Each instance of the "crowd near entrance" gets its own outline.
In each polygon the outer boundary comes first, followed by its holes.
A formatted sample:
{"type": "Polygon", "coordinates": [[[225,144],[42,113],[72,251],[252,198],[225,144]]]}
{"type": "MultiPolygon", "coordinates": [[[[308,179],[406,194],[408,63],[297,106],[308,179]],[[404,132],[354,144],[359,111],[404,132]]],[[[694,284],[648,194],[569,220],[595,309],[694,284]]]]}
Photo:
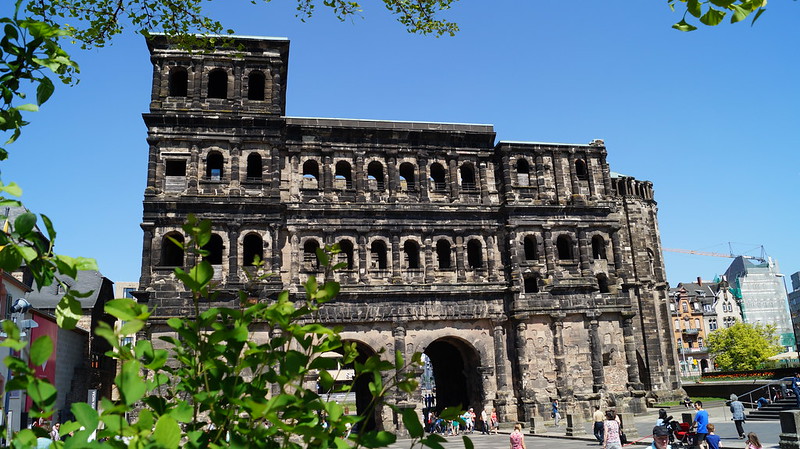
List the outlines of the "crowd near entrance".
{"type": "Polygon", "coordinates": [[[482,389],[481,380],[478,370],[480,363],[480,358],[476,350],[466,343],[456,338],[441,338],[428,345],[424,352],[432,367],[433,387],[431,393],[433,401],[430,406],[438,412],[447,407],[457,406],[463,409],[471,407],[478,407],[482,405],[482,389]]]}

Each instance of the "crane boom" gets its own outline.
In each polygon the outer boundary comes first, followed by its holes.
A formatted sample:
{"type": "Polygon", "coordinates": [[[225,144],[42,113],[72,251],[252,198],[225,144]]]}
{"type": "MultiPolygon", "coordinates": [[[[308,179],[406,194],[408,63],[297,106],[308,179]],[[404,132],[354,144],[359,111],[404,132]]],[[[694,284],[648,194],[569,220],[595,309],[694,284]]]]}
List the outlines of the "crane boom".
{"type": "Polygon", "coordinates": [[[734,258],[738,257],[742,257],[745,259],[757,260],[763,262],[764,262],[764,259],[760,257],[745,255],[738,255],[721,253],[700,251],[684,249],[666,248],[661,248],[665,251],[681,253],[697,255],[717,257],[734,258]]]}

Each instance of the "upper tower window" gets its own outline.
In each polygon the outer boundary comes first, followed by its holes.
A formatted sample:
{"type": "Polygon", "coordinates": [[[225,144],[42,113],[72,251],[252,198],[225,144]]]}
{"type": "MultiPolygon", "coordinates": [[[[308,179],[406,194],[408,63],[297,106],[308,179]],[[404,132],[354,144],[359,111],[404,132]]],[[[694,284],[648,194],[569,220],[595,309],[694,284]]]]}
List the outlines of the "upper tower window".
{"type": "Polygon", "coordinates": [[[315,271],[319,268],[316,250],[321,247],[317,241],[318,240],[310,239],[304,243],[303,250],[303,268],[307,271],[315,271]]]}
{"type": "Polygon", "coordinates": [[[563,234],[558,236],[556,244],[558,253],[559,260],[570,260],[574,259],[573,247],[573,243],[571,237],[565,234],[563,234]]]}
{"type": "Polygon", "coordinates": [[[466,163],[461,166],[460,170],[461,180],[461,186],[462,190],[467,191],[473,191],[477,190],[474,167],[470,163],[466,163]]]}
{"type": "Polygon", "coordinates": [[[170,267],[175,266],[183,266],[184,260],[184,252],[182,246],[184,240],[182,235],[176,232],[173,232],[168,234],[163,238],[161,252],[161,265],[170,267]]]}
{"type": "Polygon", "coordinates": [[[228,74],[224,69],[218,68],[210,71],[208,75],[208,98],[216,98],[223,99],[227,98],[228,80],[228,74]]]}
{"type": "Polygon", "coordinates": [[[482,252],[482,245],[479,239],[472,239],[468,242],[467,249],[467,260],[469,268],[473,269],[477,269],[483,267],[482,252]]]}
{"type": "Polygon", "coordinates": [[[415,182],[416,175],[414,165],[408,162],[405,162],[400,165],[399,169],[399,173],[401,180],[401,189],[405,191],[413,191],[416,189],[415,182]]]}
{"type": "Polygon", "coordinates": [[[388,268],[387,253],[387,249],[386,245],[383,241],[379,240],[374,240],[371,246],[371,257],[372,269],[379,269],[384,270],[388,268]]]}
{"type": "Polygon", "coordinates": [[[338,255],[338,263],[346,263],[345,269],[350,270],[354,269],[354,249],[353,245],[351,241],[346,239],[339,242],[340,253],[338,255]]]}
{"type": "Polygon", "coordinates": [[[257,257],[258,260],[263,260],[263,240],[258,234],[252,233],[245,236],[243,240],[243,262],[244,266],[254,266],[257,257]]]}
{"type": "Polygon", "coordinates": [[[319,167],[317,161],[310,159],[303,164],[303,188],[307,188],[314,189],[318,188],[319,171],[319,167]]]}
{"type": "Polygon", "coordinates": [[[265,75],[260,71],[254,70],[249,73],[248,80],[248,99],[258,101],[264,101],[265,97],[265,75]]]}
{"type": "Polygon", "coordinates": [[[186,68],[178,66],[170,69],[169,74],[169,96],[176,97],[186,97],[188,90],[188,73],[186,68]]]}
{"type": "Polygon", "coordinates": [[[208,251],[208,255],[204,256],[204,260],[208,261],[211,265],[221,265],[223,258],[223,242],[221,237],[217,234],[212,234],[209,239],[208,243],[202,247],[203,250],[208,251]]]}
{"type": "Polygon", "coordinates": [[[340,161],[336,163],[335,170],[335,174],[334,187],[338,189],[352,189],[352,176],[351,167],[349,163],[345,161],[340,161]]]}
{"type": "Polygon", "coordinates": [[[440,239],[436,245],[436,249],[438,264],[438,269],[451,269],[451,246],[449,242],[444,239],[440,239]]]}
{"type": "Polygon", "coordinates": [[[262,178],[262,172],[263,168],[261,155],[255,152],[248,154],[247,163],[247,168],[246,177],[248,181],[260,181],[262,178]]]}
{"type": "Polygon", "coordinates": [[[592,251],[594,259],[606,259],[606,245],[605,241],[602,236],[598,235],[592,236],[592,251]]]}
{"type": "Polygon", "coordinates": [[[529,164],[526,159],[521,158],[516,161],[517,182],[519,186],[529,186],[530,182],[530,168],[529,164]]]}
{"type": "Polygon", "coordinates": [[[525,260],[531,261],[539,259],[537,243],[536,239],[533,235],[529,235],[524,238],[524,250],[525,260]]]}
{"type": "Polygon", "coordinates": [[[370,190],[376,190],[381,191],[385,190],[384,174],[383,169],[383,165],[377,161],[372,161],[368,166],[368,183],[370,190]]]}
{"type": "Polygon", "coordinates": [[[406,265],[407,269],[420,269],[420,255],[419,246],[416,241],[411,240],[407,240],[404,244],[404,253],[406,265]]]}
{"type": "Polygon", "coordinates": [[[224,172],[223,174],[224,159],[221,153],[215,151],[210,153],[209,154],[207,160],[206,176],[211,180],[218,181],[222,179],[224,172]]]}
{"type": "Polygon", "coordinates": [[[577,159],[575,162],[575,170],[577,178],[581,180],[588,180],[589,175],[586,162],[582,159],[577,159]]]}
{"type": "Polygon", "coordinates": [[[446,172],[444,168],[441,164],[437,163],[433,163],[430,168],[430,180],[434,191],[446,191],[446,172]]]}

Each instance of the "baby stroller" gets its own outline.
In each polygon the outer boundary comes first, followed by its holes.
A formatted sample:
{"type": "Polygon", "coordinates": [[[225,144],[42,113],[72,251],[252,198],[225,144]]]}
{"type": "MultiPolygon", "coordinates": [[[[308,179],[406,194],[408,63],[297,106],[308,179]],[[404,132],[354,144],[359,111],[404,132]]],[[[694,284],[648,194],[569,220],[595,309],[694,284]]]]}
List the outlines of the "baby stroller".
{"type": "Polygon", "coordinates": [[[679,423],[671,420],[670,425],[672,429],[673,438],[671,440],[674,438],[674,443],[671,443],[673,448],[690,448],[694,446],[696,432],[692,431],[690,423],[679,423]]]}

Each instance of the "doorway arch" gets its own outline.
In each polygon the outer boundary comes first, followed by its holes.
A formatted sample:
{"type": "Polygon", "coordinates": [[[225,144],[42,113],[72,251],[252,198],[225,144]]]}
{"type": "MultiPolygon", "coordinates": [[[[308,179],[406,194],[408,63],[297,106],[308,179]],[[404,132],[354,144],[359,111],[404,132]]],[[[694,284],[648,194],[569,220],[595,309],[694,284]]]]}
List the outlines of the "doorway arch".
{"type": "Polygon", "coordinates": [[[483,389],[481,377],[478,370],[481,363],[480,355],[475,348],[463,340],[453,337],[444,337],[434,341],[427,346],[424,353],[429,359],[432,367],[435,389],[435,408],[438,412],[448,407],[457,406],[464,410],[473,407],[477,409],[482,406],[483,398],[483,389]]]}
{"type": "MultiPolygon", "coordinates": [[[[369,384],[373,376],[361,376],[356,378],[351,390],[354,394],[355,398],[355,413],[361,417],[366,414],[372,401],[372,395],[369,388],[369,384]]],[[[355,340],[344,340],[343,343],[355,343],[358,355],[354,361],[348,364],[343,365],[343,370],[354,370],[356,363],[362,364],[377,353],[370,346],[362,342],[355,340]]],[[[368,415],[364,421],[358,424],[354,431],[367,431],[376,430],[381,422],[381,411],[379,405],[368,415]]]]}

